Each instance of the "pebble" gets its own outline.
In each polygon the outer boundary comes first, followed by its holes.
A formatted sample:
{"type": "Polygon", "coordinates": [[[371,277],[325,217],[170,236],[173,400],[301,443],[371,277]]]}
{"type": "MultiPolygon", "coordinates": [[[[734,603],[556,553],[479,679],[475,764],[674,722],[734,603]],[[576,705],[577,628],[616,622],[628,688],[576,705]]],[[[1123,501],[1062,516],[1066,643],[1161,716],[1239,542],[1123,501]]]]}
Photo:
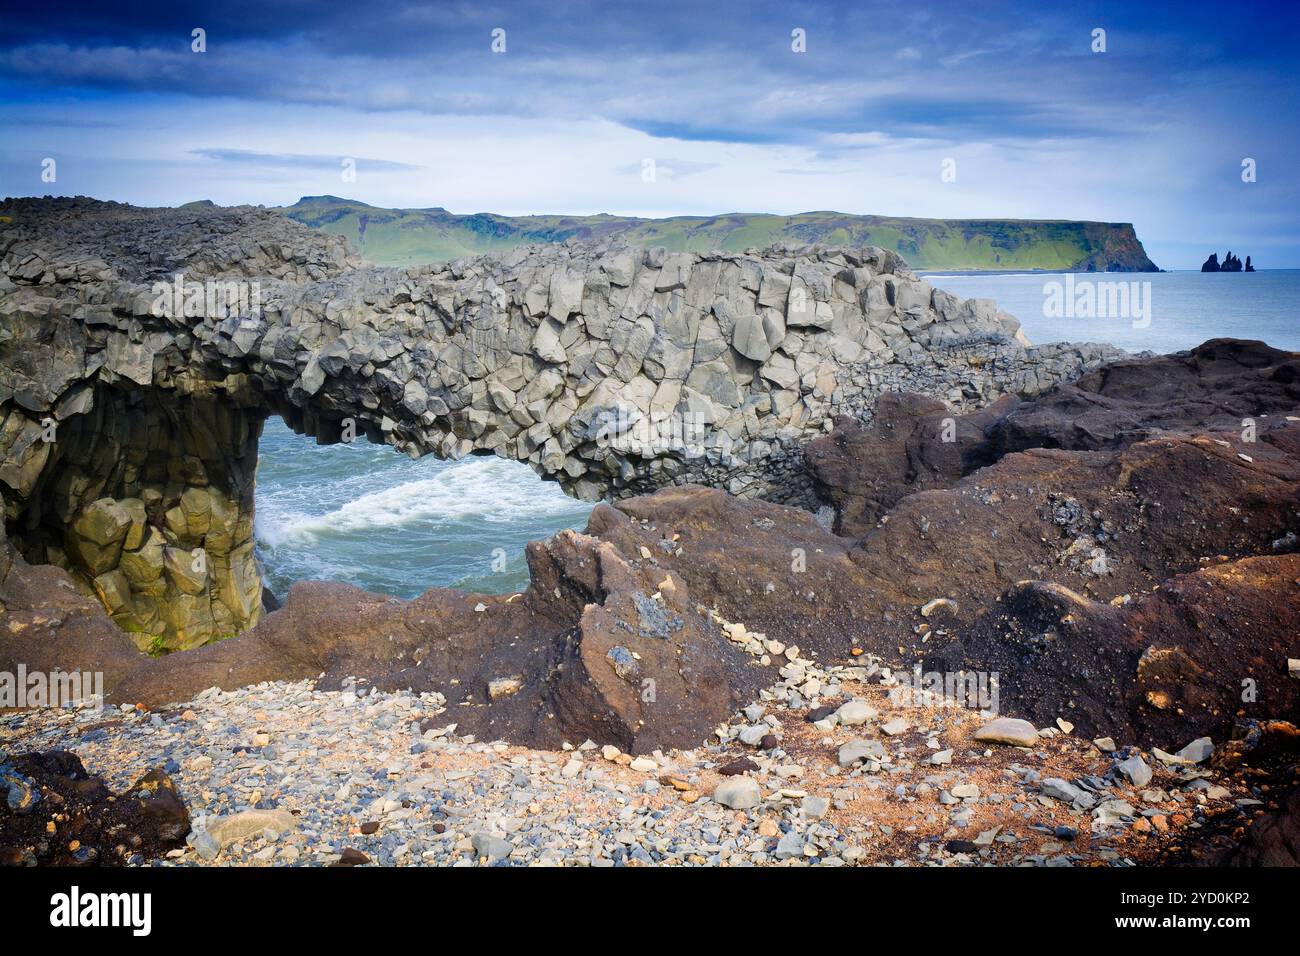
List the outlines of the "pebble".
{"type": "Polygon", "coordinates": [[[790,831],[783,835],[778,842],[774,852],[776,859],[781,860],[802,857],[805,845],[803,837],[795,831],[790,831]]]}
{"type": "Polygon", "coordinates": [[[737,776],[724,781],[718,785],[714,792],[713,798],[716,803],[737,810],[749,809],[758,806],[762,799],[761,789],[758,783],[748,776],[737,776]]]}
{"type": "Polygon", "coordinates": [[[513,846],[508,840],[486,832],[476,832],[471,839],[471,844],[476,857],[492,860],[499,860],[507,858],[513,850],[513,846]]]}
{"type": "Polygon", "coordinates": [[[1135,754],[1125,760],[1115,764],[1115,769],[1129,779],[1133,785],[1140,788],[1145,786],[1152,780],[1153,772],[1143,760],[1140,754],[1135,754]]]}
{"type": "Polygon", "coordinates": [[[808,819],[819,820],[825,816],[830,808],[830,802],[827,798],[816,796],[805,796],[802,800],[801,807],[804,817],[808,819]]]}
{"type": "Polygon", "coordinates": [[[1039,741],[1038,732],[1031,723],[1022,719],[999,717],[982,727],[973,735],[973,739],[978,742],[995,743],[1026,747],[1035,747],[1039,741]]]}
{"type": "Polygon", "coordinates": [[[864,701],[858,700],[850,700],[834,711],[839,723],[845,726],[858,726],[864,724],[870,719],[877,716],[877,710],[864,701]]]}

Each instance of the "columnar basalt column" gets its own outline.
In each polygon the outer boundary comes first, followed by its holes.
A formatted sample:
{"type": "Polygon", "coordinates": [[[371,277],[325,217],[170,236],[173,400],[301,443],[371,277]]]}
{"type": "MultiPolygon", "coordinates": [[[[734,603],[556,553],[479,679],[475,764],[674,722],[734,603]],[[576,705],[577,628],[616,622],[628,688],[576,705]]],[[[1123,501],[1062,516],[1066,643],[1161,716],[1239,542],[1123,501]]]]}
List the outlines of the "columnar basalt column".
{"type": "MultiPolygon", "coordinates": [[[[146,389],[130,393],[103,385],[94,391],[89,409],[45,430],[37,445],[46,462],[24,498],[10,497],[8,510],[15,543],[30,561],[62,566],[102,602],[120,627],[134,635],[142,649],[154,651],[185,649],[240,632],[255,624],[262,615],[261,584],[253,548],[253,481],[262,416],[213,398],[177,397],[146,389]]],[[[22,431],[16,408],[5,417],[4,430],[22,431]]]]}

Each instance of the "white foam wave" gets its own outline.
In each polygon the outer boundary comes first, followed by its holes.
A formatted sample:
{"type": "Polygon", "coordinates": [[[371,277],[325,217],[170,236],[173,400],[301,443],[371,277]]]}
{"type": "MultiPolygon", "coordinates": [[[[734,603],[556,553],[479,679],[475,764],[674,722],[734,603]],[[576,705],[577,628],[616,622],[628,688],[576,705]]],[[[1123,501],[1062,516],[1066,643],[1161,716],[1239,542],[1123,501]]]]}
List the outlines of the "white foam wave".
{"type": "Polygon", "coordinates": [[[573,514],[584,506],[567,496],[554,483],[544,483],[526,467],[499,459],[468,459],[447,467],[431,478],[408,481],[366,493],[325,514],[309,514],[293,511],[277,515],[274,509],[264,509],[258,519],[258,539],[272,547],[329,533],[344,534],[375,529],[406,527],[420,523],[436,524],[471,518],[493,523],[506,523],[573,514]]]}

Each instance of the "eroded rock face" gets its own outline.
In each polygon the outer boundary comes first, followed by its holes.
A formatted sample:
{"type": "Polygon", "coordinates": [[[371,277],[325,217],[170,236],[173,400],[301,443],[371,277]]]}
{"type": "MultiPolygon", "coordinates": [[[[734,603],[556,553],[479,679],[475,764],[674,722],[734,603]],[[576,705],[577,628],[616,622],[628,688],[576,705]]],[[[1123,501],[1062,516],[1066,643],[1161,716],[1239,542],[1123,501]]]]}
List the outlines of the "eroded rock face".
{"type": "Polygon", "coordinates": [[[131,393],[100,385],[90,410],[53,425],[51,441],[44,444],[45,465],[14,504],[13,539],[29,560],[69,569],[86,593],[95,595],[142,649],[153,651],[187,649],[247,629],[262,617],[262,592],[253,539],[254,478],[262,417],[211,399],[177,396],[167,399],[157,389],[131,393]]]}
{"type": "Polygon", "coordinates": [[[1118,448],[1165,433],[1219,428],[1249,447],[1262,433],[1285,423],[1286,414],[1300,408],[1300,355],[1272,348],[1261,342],[1222,339],[1209,341],[1184,353],[1114,362],[1025,402],[1011,395],[967,414],[956,414],[944,403],[916,393],[883,394],[868,427],[848,418],[837,420],[835,431],[804,446],[809,470],[819,494],[836,508],[836,530],[844,534],[864,534],[903,497],[921,490],[952,487],[960,478],[1012,452],[1040,448],[1083,450],[1118,448]]]}

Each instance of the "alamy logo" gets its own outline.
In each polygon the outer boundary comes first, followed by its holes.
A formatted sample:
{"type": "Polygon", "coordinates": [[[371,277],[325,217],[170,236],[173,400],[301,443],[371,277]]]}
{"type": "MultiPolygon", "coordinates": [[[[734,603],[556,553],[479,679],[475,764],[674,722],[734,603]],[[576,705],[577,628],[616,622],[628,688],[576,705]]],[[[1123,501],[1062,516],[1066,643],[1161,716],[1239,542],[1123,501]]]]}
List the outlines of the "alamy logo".
{"type": "Polygon", "coordinates": [[[898,686],[890,692],[890,698],[896,703],[921,707],[949,706],[981,711],[996,715],[999,710],[999,672],[967,671],[944,672],[936,671],[924,672],[918,664],[910,671],[895,671],[898,686]]]}
{"type": "Polygon", "coordinates": [[[176,273],[172,282],[155,282],[150,292],[154,297],[151,307],[152,315],[159,318],[196,317],[222,319],[232,316],[260,317],[260,283],[237,280],[220,281],[209,279],[202,282],[185,281],[183,273],[176,273]]]}
{"type": "Polygon", "coordinates": [[[56,669],[50,672],[28,671],[24,664],[19,664],[16,672],[0,671],[0,708],[33,708],[77,706],[98,709],[103,707],[103,672],[64,671],[56,669]]]}
{"type": "Polygon", "coordinates": [[[151,893],[81,893],[78,886],[73,885],[69,893],[55,893],[50,900],[52,908],[50,919],[51,926],[63,928],[90,927],[130,927],[136,937],[148,936],[151,931],[151,893]]]}
{"type": "Polygon", "coordinates": [[[1050,281],[1043,285],[1044,304],[1043,312],[1044,318],[1078,318],[1131,319],[1133,329],[1148,328],[1152,317],[1151,281],[1100,281],[1088,278],[1076,280],[1074,274],[1067,274],[1064,282],[1050,281]]]}

